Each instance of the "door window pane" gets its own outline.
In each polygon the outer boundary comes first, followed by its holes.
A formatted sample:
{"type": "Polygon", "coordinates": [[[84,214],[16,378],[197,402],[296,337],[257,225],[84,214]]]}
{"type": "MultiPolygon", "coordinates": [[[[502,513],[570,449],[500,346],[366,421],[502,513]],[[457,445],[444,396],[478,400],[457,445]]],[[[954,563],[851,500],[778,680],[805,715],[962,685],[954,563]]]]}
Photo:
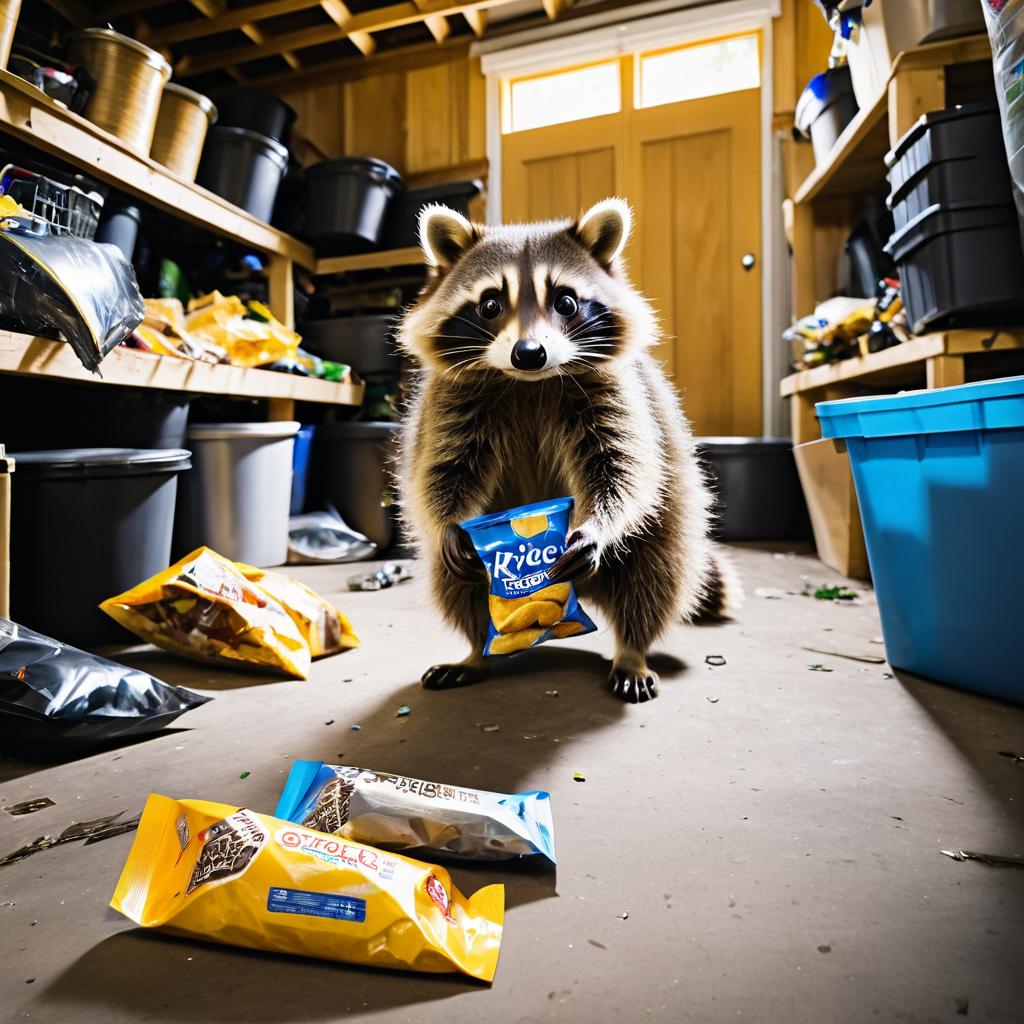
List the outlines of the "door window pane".
{"type": "Polygon", "coordinates": [[[638,107],[650,107],[754,88],[760,86],[759,37],[751,34],[640,57],[638,107]]]}
{"type": "Polygon", "coordinates": [[[508,113],[507,131],[516,132],[616,113],[621,110],[620,73],[618,61],[512,82],[507,93],[510,109],[508,113]]]}

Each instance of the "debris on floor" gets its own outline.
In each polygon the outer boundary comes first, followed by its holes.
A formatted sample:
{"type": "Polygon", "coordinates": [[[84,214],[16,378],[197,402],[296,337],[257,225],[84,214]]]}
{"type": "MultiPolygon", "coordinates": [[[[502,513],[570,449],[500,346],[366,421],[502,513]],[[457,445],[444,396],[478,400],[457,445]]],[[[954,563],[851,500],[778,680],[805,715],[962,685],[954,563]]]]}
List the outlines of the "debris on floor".
{"type": "Polygon", "coordinates": [[[707,701],[713,704],[718,702],[720,698],[716,697],[712,697],[708,696],[707,701]]]}
{"type": "Polygon", "coordinates": [[[585,782],[586,780],[585,776],[582,772],[576,771],[573,775],[573,781],[578,782],[585,782]]]}
{"type": "Polygon", "coordinates": [[[999,756],[1011,759],[1017,764],[1024,763],[1024,755],[1011,751],[1004,751],[1002,750],[998,752],[999,756]]]}
{"type": "Polygon", "coordinates": [[[500,725],[495,723],[485,724],[481,726],[482,731],[488,733],[498,732],[500,729],[500,725]]]}
{"type": "Polygon", "coordinates": [[[990,854],[960,849],[940,850],[940,853],[954,860],[961,862],[969,860],[981,862],[993,866],[1000,866],[1024,868],[1024,856],[1018,855],[1010,855],[990,854]]]}
{"type": "Polygon", "coordinates": [[[406,717],[410,715],[412,710],[410,706],[406,705],[402,705],[397,709],[396,713],[396,717],[406,717]]]}
{"type": "Polygon", "coordinates": [[[813,591],[813,595],[817,600],[834,601],[852,601],[858,598],[857,592],[846,586],[837,585],[835,586],[820,586],[813,591]]]}
{"type": "Polygon", "coordinates": [[[760,598],[772,600],[780,600],[787,596],[787,591],[779,588],[765,587],[759,587],[754,589],[754,595],[760,598]]]}
{"type": "Polygon", "coordinates": [[[373,574],[357,574],[348,578],[348,590],[353,591],[379,591],[406,581],[412,578],[411,570],[405,565],[398,563],[388,563],[373,574]]]}
{"type": "Polygon", "coordinates": [[[239,778],[243,780],[247,779],[251,774],[251,772],[247,770],[240,773],[239,778]]]}
{"type": "Polygon", "coordinates": [[[709,655],[705,657],[705,663],[710,666],[717,667],[725,666],[727,663],[725,658],[721,655],[709,655]]]}
{"type": "Polygon", "coordinates": [[[833,668],[827,667],[819,663],[814,663],[809,665],[808,666],[808,670],[816,672],[832,672],[835,670],[833,668]]]}
{"type": "Polygon", "coordinates": [[[40,797],[2,808],[6,813],[15,816],[25,815],[37,812],[51,806],[55,806],[55,801],[47,797],[40,797]]]}
{"type": "Polygon", "coordinates": [[[42,850],[67,843],[84,840],[87,845],[135,830],[139,823],[139,816],[119,821],[126,812],[121,811],[115,814],[84,822],[72,824],[57,836],[43,835],[0,859],[0,868],[16,863],[42,850]]]}
{"type": "Polygon", "coordinates": [[[846,652],[834,649],[816,647],[805,645],[802,649],[809,652],[829,655],[869,664],[885,664],[885,658],[873,654],[846,652]]]}

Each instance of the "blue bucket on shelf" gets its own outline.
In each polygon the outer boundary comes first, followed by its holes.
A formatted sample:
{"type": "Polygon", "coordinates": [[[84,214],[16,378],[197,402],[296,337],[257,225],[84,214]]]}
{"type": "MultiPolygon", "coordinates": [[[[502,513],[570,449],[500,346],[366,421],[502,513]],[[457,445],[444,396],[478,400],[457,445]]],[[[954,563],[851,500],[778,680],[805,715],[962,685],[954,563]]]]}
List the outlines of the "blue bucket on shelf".
{"type": "Polygon", "coordinates": [[[290,515],[299,515],[304,511],[310,463],[310,457],[315,430],[315,426],[307,425],[301,427],[295,436],[295,441],[293,453],[293,472],[290,505],[290,515]]]}
{"type": "Polygon", "coordinates": [[[1024,376],[928,391],[819,403],[816,407],[824,437],[843,439],[849,452],[889,662],[895,667],[963,688],[1024,703],[1024,635],[1019,616],[1024,568],[1024,376]]]}

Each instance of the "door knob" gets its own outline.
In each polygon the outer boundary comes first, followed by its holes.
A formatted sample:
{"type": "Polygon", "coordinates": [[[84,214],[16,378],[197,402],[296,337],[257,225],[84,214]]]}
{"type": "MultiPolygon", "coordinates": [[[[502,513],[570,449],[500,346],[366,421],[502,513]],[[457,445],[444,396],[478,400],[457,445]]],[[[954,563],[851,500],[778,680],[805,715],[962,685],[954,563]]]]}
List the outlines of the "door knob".
{"type": "Polygon", "coordinates": [[[741,259],[741,264],[744,270],[749,271],[756,265],[756,256],[752,253],[748,252],[743,255],[741,259]]]}

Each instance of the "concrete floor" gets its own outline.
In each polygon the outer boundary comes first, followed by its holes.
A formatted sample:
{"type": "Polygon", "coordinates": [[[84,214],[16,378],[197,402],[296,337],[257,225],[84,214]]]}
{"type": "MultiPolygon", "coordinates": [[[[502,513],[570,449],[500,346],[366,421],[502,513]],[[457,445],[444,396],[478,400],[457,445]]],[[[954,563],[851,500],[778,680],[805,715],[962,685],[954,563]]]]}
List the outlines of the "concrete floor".
{"type": "Polygon", "coordinates": [[[0,856],[44,833],[121,810],[136,811],[151,790],[272,810],[292,758],[320,758],[495,790],[549,789],[554,797],[558,876],[533,863],[454,869],[463,892],[504,879],[509,907],[499,969],[492,989],[456,976],[399,974],[246,952],[144,932],[106,907],[132,836],[53,848],[0,871],[0,1017],[6,1022],[391,1022],[698,1021],[838,1022],[1024,1020],[1024,871],[947,859],[943,847],[1024,854],[1024,766],[997,752],[1024,751],[1024,710],[899,675],[887,678],[888,667],[803,651],[804,645],[878,655],[879,622],[872,594],[852,607],[795,595],[773,600],[753,594],[759,586],[800,590],[802,577],[835,583],[835,576],[811,557],[738,551],[749,598],[737,622],[717,627],[677,627],[662,645],[663,696],[647,706],[622,706],[604,690],[608,631],[525,655],[483,686],[449,693],[423,693],[417,681],[423,667],[459,653],[459,643],[441,628],[416,582],[372,595],[341,592],[352,567],[310,569],[300,574],[347,610],[365,641],[360,650],[318,663],[309,682],[280,682],[183,663],[147,649],[127,659],[167,679],[217,696],[156,738],[55,767],[0,759],[0,807],[45,795],[57,804],[23,818],[0,814],[0,856]],[[704,664],[713,653],[726,657],[724,668],[704,664]]]}

